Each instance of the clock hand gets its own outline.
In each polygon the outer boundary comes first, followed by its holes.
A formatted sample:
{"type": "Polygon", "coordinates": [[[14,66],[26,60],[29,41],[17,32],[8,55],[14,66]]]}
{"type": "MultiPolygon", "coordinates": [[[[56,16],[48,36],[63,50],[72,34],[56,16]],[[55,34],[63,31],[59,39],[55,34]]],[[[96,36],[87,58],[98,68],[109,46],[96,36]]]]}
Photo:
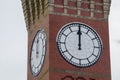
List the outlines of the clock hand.
{"type": "Polygon", "coordinates": [[[79,29],[77,33],[78,35],[78,49],[81,50],[81,35],[82,35],[81,31],[81,27],[79,25],[79,29]]]}
{"type": "Polygon", "coordinates": [[[36,57],[38,57],[39,51],[38,52],[39,48],[39,39],[37,38],[36,50],[36,57]]]}

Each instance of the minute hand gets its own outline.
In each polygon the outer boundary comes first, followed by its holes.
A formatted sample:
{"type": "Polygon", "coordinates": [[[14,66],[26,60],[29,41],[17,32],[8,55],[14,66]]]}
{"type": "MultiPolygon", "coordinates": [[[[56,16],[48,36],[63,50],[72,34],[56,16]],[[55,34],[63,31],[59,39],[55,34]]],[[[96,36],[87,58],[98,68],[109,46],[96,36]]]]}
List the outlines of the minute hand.
{"type": "Polygon", "coordinates": [[[78,35],[78,50],[81,50],[81,37],[82,33],[81,32],[81,28],[80,25],[77,33],[78,35]]]}

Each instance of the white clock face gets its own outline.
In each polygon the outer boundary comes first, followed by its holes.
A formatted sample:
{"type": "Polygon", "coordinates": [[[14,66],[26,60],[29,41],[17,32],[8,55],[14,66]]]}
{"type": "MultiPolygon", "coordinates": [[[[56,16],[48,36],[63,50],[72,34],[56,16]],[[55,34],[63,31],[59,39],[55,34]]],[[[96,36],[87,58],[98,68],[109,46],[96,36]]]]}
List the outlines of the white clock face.
{"type": "Polygon", "coordinates": [[[96,63],[98,60],[101,54],[102,50],[102,42],[100,38],[96,32],[95,30],[94,30],[89,26],[85,24],[77,22],[73,22],[73,23],[66,24],[66,25],[62,27],[60,31],[58,33],[56,40],[58,48],[60,52],[60,53],[65,60],[71,64],[78,67],[88,67],[96,63]]]}
{"type": "Polygon", "coordinates": [[[30,59],[30,65],[31,71],[33,75],[33,76],[37,76],[40,72],[43,65],[44,60],[45,56],[46,48],[46,34],[44,30],[42,29],[38,31],[35,36],[33,42],[31,50],[30,59]]]}

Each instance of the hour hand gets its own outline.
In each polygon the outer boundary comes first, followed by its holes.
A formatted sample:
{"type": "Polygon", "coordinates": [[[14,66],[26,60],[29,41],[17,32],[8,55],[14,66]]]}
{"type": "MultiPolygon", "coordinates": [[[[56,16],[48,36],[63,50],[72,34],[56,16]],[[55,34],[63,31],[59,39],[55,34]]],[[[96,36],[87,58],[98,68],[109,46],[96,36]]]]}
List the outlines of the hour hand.
{"type": "Polygon", "coordinates": [[[37,39],[36,48],[36,57],[38,57],[39,51],[39,39],[37,39]]]}
{"type": "Polygon", "coordinates": [[[81,50],[81,37],[82,33],[81,32],[81,28],[80,25],[77,33],[78,35],[78,50],[81,50]]]}

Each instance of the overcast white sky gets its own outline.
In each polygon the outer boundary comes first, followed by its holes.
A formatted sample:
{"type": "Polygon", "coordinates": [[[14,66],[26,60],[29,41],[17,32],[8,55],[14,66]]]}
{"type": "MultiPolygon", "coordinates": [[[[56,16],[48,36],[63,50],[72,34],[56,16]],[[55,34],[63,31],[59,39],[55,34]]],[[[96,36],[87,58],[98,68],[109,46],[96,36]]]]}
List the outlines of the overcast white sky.
{"type": "MultiPolygon", "coordinates": [[[[24,20],[23,12],[22,10],[21,1],[19,0],[0,0],[0,80],[27,80],[27,32],[24,20]]],[[[111,10],[109,19],[110,21],[109,27],[110,33],[110,40],[111,54],[111,58],[112,76],[112,80],[120,80],[120,0],[112,0],[111,10]]]]}

